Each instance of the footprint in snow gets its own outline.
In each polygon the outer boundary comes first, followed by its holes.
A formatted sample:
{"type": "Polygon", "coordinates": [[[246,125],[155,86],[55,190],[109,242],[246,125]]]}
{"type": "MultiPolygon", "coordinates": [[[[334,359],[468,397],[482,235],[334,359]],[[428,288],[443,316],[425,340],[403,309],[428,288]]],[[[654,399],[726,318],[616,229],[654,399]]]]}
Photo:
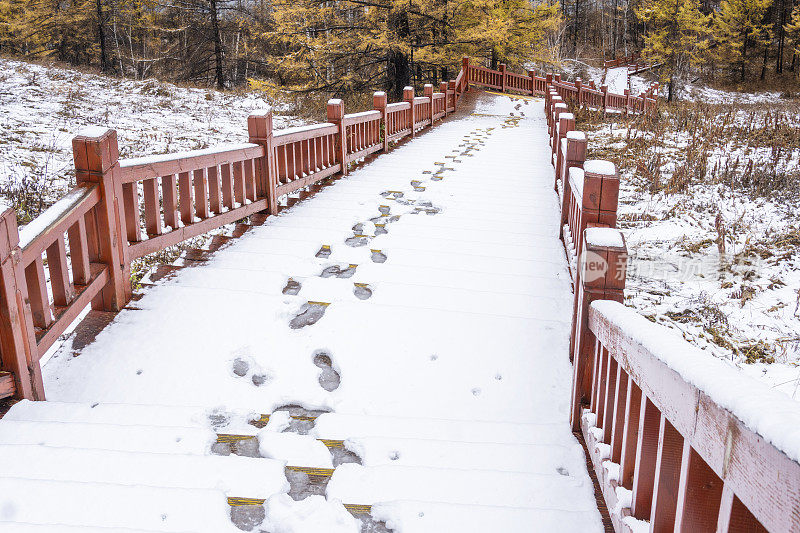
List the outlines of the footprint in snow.
{"type": "Polygon", "coordinates": [[[323,278],[333,277],[340,278],[349,278],[353,276],[356,271],[357,265],[353,264],[349,264],[346,268],[342,269],[339,265],[334,265],[324,268],[320,275],[323,278]]]}
{"type": "Polygon", "coordinates": [[[292,278],[289,278],[285,286],[282,290],[283,295],[297,295],[301,289],[301,284],[297,281],[292,278]]]}
{"type": "Polygon", "coordinates": [[[353,292],[355,296],[361,300],[365,300],[370,298],[373,293],[371,288],[365,283],[355,283],[353,292]]]}
{"type": "Polygon", "coordinates": [[[375,263],[384,263],[387,259],[387,255],[380,250],[373,250],[375,249],[371,250],[371,260],[375,263]]]}
{"type": "Polygon", "coordinates": [[[341,381],[339,373],[333,369],[331,356],[324,352],[319,352],[314,355],[313,363],[322,370],[318,378],[318,382],[322,388],[329,392],[336,390],[339,386],[341,381]]]}
{"type": "Polygon", "coordinates": [[[365,246],[369,241],[369,236],[360,234],[357,234],[353,236],[346,239],[345,242],[348,246],[354,247],[358,247],[365,246]]]}
{"type": "Polygon", "coordinates": [[[324,302],[308,302],[302,305],[299,313],[290,321],[289,325],[291,329],[299,329],[316,323],[323,317],[329,304],[324,302]]]}
{"type": "Polygon", "coordinates": [[[315,257],[320,258],[326,258],[330,256],[331,254],[331,249],[329,245],[322,245],[318,252],[315,255],[315,257]]]}

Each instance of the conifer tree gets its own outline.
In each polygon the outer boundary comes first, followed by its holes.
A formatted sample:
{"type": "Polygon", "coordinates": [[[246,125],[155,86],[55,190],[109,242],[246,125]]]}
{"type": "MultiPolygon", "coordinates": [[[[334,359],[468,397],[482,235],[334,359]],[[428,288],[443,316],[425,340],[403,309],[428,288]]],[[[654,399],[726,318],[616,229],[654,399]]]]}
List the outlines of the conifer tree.
{"type": "Polygon", "coordinates": [[[673,101],[690,68],[704,62],[709,43],[708,37],[709,33],[710,16],[702,15],[698,0],[652,0],[641,5],[637,12],[639,19],[645,23],[649,31],[645,36],[645,47],[643,52],[652,63],[661,63],[663,75],[668,81],[668,100],[673,101]]]}
{"type": "Polygon", "coordinates": [[[760,46],[766,46],[771,39],[770,25],[765,19],[766,13],[773,0],[722,0],[719,10],[715,15],[713,27],[715,40],[718,44],[718,55],[721,60],[731,65],[732,69],[738,71],[741,81],[745,81],[746,77],[748,57],[760,46]]]}

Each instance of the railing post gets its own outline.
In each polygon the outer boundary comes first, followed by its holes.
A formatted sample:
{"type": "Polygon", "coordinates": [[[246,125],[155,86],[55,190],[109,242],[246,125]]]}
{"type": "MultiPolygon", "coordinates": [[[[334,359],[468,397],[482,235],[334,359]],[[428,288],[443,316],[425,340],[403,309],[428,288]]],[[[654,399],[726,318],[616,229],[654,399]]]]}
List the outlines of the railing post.
{"type": "Polygon", "coordinates": [[[623,302],[627,264],[627,250],[623,234],[616,229],[595,227],[584,231],[581,238],[581,251],[578,262],[570,346],[570,352],[573,364],[573,376],[570,419],[573,431],[580,431],[581,425],[582,406],[591,394],[591,375],[596,347],[595,337],[589,328],[589,310],[591,302],[602,299],[623,302]]]}
{"type": "MultiPolygon", "coordinates": [[[[561,167],[560,181],[562,189],[562,199],[561,216],[559,229],[563,228],[568,221],[568,217],[570,196],[572,193],[570,183],[570,169],[576,167],[582,169],[585,161],[588,143],[584,132],[580,131],[572,131],[567,134],[566,153],[564,160],[561,167]]],[[[563,239],[563,231],[560,232],[563,239]]]]}
{"type": "Polygon", "coordinates": [[[439,85],[439,91],[445,95],[444,102],[444,116],[446,116],[450,113],[448,112],[449,104],[448,82],[442,81],[439,85]]]}
{"type": "Polygon", "coordinates": [[[122,185],[117,176],[119,167],[118,161],[119,155],[116,130],[102,128],[89,128],[74,138],[72,142],[77,184],[92,183],[99,184],[100,200],[95,209],[95,216],[96,227],[87,229],[91,239],[96,237],[99,251],[99,260],[108,266],[109,281],[101,292],[100,297],[92,302],[92,308],[108,311],[120,311],[131,297],[130,264],[128,257],[128,248],[123,223],[124,218],[122,210],[122,185]]]}
{"type": "Polygon", "coordinates": [[[32,317],[28,304],[28,295],[23,266],[21,262],[22,253],[19,244],[19,235],[14,208],[5,207],[0,217],[0,303],[0,368],[14,373],[15,397],[34,400],[44,400],[45,396],[32,317]]]}
{"type": "Polygon", "coordinates": [[[381,132],[383,136],[383,151],[388,153],[388,147],[387,114],[387,104],[388,102],[386,93],[382,91],[376,91],[373,95],[373,107],[377,110],[381,112],[381,132]]]}
{"type": "Polygon", "coordinates": [[[251,114],[248,118],[248,124],[249,142],[261,145],[264,151],[264,157],[256,160],[257,193],[266,199],[267,210],[269,214],[274,215],[278,213],[276,193],[277,181],[277,170],[273,146],[273,117],[271,108],[251,114]]]}
{"type": "MultiPolygon", "coordinates": [[[[567,103],[566,105],[559,96],[554,100],[552,121],[551,128],[551,148],[553,148],[552,154],[554,155],[556,151],[558,135],[557,131],[558,127],[558,122],[561,114],[569,112],[568,111],[567,103]]],[[[551,156],[551,164],[555,164],[554,160],[551,156]]]]}
{"type": "Polygon", "coordinates": [[[411,135],[412,139],[416,135],[415,122],[416,122],[414,101],[415,95],[414,87],[406,86],[403,91],[403,100],[410,103],[411,135]]]}
{"type": "Polygon", "coordinates": [[[507,82],[506,65],[505,63],[501,63],[499,67],[499,68],[501,75],[501,88],[502,86],[501,92],[505,93],[506,92],[507,82]]]}
{"type": "Polygon", "coordinates": [[[603,85],[599,88],[603,95],[603,110],[605,113],[605,111],[608,106],[608,89],[607,85],[603,85]]]}
{"type": "Polygon", "coordinates": [[[577,77],[575,81],[575,85],[577,90],[577,103],[578,107],[582,107],[583,99],[583,85],[581,77],[577,77]]]}
{"type": "Polygon", "coordinates": [[[575,128],[575,116],[571,113],[560,113],[556,141],[554,148],[556,177],[561,175],[561,168],[565,154],[566,146],[562,151],[562,144],[566,144],[566,135],[575,128]]]}
{"type": "Polygon", "coordinates": [[[448,98],[450,98],[450,94],[452,94],[453,108],[453,112],[455,112],[457,105],[457,100],[455,80],[450,80],[448,83],[448,98]]]}
{"type": "Polygon", "coordinates": [[[534,95],[535,94],[536,82],[535,83],[536,75],[536,71],[534,70],[528,70],[527,72],[528,76],[530,79],[530,95],[534,95]]]}
{"type": "Polygon", "coordinates": [[[630,112],[630,105],[631,99],[630,92],[629,88],[624,90],[625,102],[625,115],[627,116],[630,112]]]}
{"type": "Polygon", "coordinates": [[[463,92],[467,92],[469,89],[469,58],[465,56],[462,59],[462,72],[463,70],[462,82],[464,86],[463,92]]]}
{"type": "Polygon", "coordinates": [[[336,137],[336,153],[341,165],[341,172],[343,176],[348,174],[346,155],[347,151],[346,128],[343,121],[344,113],[343,103],[341,99],[330,99],[327,104],[327,121],[336,125],[338,130],[336,137]]]}

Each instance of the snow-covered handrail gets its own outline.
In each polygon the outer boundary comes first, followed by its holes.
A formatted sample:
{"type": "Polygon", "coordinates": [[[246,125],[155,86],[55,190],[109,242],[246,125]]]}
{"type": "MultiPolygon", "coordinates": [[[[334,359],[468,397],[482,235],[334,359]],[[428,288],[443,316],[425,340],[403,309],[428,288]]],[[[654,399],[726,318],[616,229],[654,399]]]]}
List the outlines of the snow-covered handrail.
{"type": "Polygon", "coordinates": [[[618,486],[632,490],[631,512],[634,518],[649,519],[652,526],[674,523],[680,531],[704,531],[704,525],[728,524],[722,531],[797,531],[800,527],[800,404],[685,341],[680,335],[639,315],[636,311],[612,300],[593,301],[589,311],[589,327],[599,347],[594,365],[591,415],[584,415],[584,425],[592,421],[611,448],[611,462],[619,465],[618,486]]]}

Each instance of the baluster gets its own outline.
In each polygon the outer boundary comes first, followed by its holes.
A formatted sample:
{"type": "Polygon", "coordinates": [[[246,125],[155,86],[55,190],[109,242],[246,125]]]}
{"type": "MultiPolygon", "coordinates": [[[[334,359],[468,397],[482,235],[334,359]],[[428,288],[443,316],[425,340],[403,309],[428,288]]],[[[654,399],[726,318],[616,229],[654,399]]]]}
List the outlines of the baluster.
{"type": "Polygon", "coordinates": [[[87,238],[86,224],[84,216],[79,218],[68,230],[68,236],[70,248],[70,258],[72,267],[73,281],[77,285],[88,285],[91,278],[90,262],[87,238]]]}
{"type": "Polygon", "coordinates": [[[620,461],[621,469],[621,484],[627,489],[632,490],[635,471],[639,430],[639,419],[641,411],[641,401],[642,395],[641,390],[630,377],[628,381],[626,404],[625,405],[625,421],[623,431],[623,441],[620,461]]]}
{"type": "Polygon", "coordinates": [[[126,183],[122,185],[123,198],[127,239],[130,242],[141,242],[139,194],[137,182],[132,183],[126,183]]]}
{"type": "Polygon", "coordinates": [[[229,162],[224,164],[220,165],[222,193],[222,198],[224,207],[231,211],[234,207],[234,198],[231,165],[229,162]]]}
{"type": "Polygon", "coordinates": [[[217,166],[213,166],[206,169],[207,179],[209,194],[209,207],[212,214],[217,215],[222,212],[221,189],[218,168],[217,166]]]}
{"type": "Polygon", "coordinates": [[[256,201],[256,194],[255,175],[253,165],[254,161],[251,158],[242,162],[244,169],[244,173],[246,192],[246,198],[252,202],[256,201]]]}
{"type": "Polygon", "coordinates": [[[54,243],[47,247],[46,254],[50,276],[51,287],[55,306],[60,307],[66,307],[74,298],[75,294],[69,278],[69,273],[67,263],[67,256],[65,242],[63,236],[59,236],[54,243]]]}
{"type": "Polygon", "coordinates": [[[611,439],[611,460],[617,464],[621,464],[624,430],[626,415],[626,407],[629,377],[621,364],[617,364],[617,369],[616,386],[614,395],[616,399],[613,410],[613,423],[611,439]]]}
{"type": "Polygon", "coordinates": [[[144,203],[145,225],[147,234],[151,236],[162,235],[161,218],[161,211],[159,201],[158,181],[154,178],[143,180],[143,191],[144,203]]]}
{"type": "Polygon", "coordinates": [[[634,476],[632,505],[631,510],[634,517],[643,520],[649,520],[651,512],[651,507],[653,496],[655,472],[658,447],[660,420],[661,414],[653,403],[643,395],[640,409],[637,453],[634,476]]]}
{"type": "Polygon", "coordinates": [[[194,202],[192,181],[190,172],[183,172],[179,174],[178,182],[179,188],[179,196],[181,220],[187,226],[193,223],[194,211],[193,200],[194,202]]]}
{"type": "Polygon", "coordinates": [[[42,257],[36,257],[32,263],[25,268],[25,274],[33,321],[34,326],[41,329],[47,329],[53,321],[46,284],[43,262],[42,257]]]}
{"type": "Polygon", "coordinates": [[[709,466],[691,446],[688,441],[684,441],[682,451],[680,466],[680,486],[677,492],[677,507],[675,521],[678,530],[702,533],[716,531],[722,499],[723,487],[723,482],[709,466]]]}
{"type": "Polygon", "coordinates": [[[614,407],[616,403],[616,397],[617,361],[608,350],[605,350],[607,362],[605,401],[603,425],[603,442],[611,444],[613,424],[614,407]]]}
{"type": "Polygon", "coordinates": [[[198,169],[193,171],[193,181],[195,197],[195,208],[197,217],[201,219],[205,219],[209,217],[208,197],[205,173],[205,169],[198,169]]]}
{"type": "Polygon", "coordinates": [[[243,166],[241,161],[233,162],[233,172],[234,194],[234,201],[241,206],[245,205],[245,186],[243,172],[243,166]]]}
{"type": "MultiPolygon", "coordinates": [[[[681,435],[666,418],[662,413],[660,419],[658,447],[656,462],[652,508],[650,518],[651,530],[655,532],[674,532],[675,523],[683,447],[683,439],[681,435]]],[[[716,512],[713,517],[716,526],[716,512]]],[[[694,529],[690,531],[699,531],[694,529]]]]}
{"type": "Polygon", "coordinates": [[[178,218],[178,210],[177,191],[175,175],[162,176],[161,180],[164,215],[164,221],[165,225],[170,227],[174,230],[179,227],[178,218]]]}

